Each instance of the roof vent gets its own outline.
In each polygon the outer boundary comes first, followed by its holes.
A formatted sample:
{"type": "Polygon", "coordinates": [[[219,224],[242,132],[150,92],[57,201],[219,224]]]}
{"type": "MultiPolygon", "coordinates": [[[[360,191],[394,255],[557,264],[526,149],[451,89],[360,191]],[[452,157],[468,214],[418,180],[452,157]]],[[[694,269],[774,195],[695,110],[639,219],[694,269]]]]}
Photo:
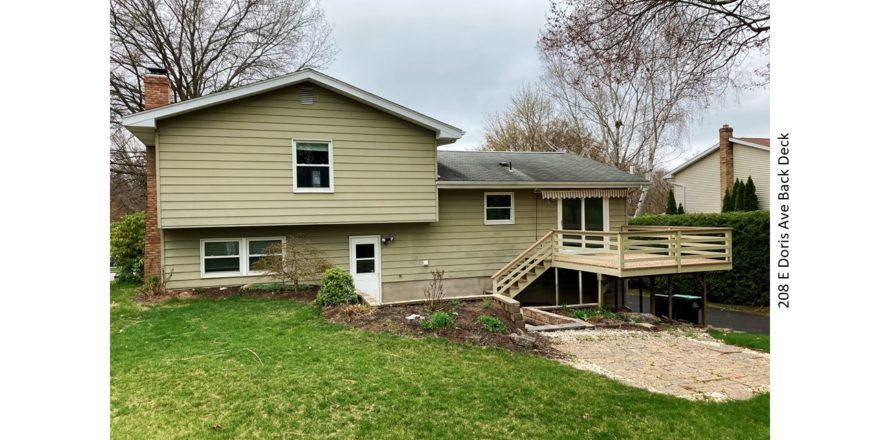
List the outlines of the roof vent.
{"type": "Polygon", "coordinates": [[[301,104],[306,105],[310,105],[314,104],[314,98],[313,89],[310,87],[300,87],[300,96],[301,104]]]}
{"type": "Polygon", "coordinates": [[[513,172],[512,161],[507,161],[505,162],[499,162],[499,165],[504,167],[508,167],[508,170],[513,172]]]}

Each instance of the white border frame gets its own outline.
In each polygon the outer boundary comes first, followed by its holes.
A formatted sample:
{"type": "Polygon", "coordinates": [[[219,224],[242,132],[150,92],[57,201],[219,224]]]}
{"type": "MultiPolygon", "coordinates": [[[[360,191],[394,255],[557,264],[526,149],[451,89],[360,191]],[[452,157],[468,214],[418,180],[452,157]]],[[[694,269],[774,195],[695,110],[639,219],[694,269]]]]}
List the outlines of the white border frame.
{"type": "Polygon", "coordinates": [[[249,253],[248,242],[258,240],[281,240],[283,249],[287,240],[282,236],[272,236],[270,237],[250,237],[228,238],[205,238],[199,240],[199,253],[200,275],[201,279],[242,277],[255,276],[263,276],[268,275],[263,271],[250,271],[249,266],[249,253]],[[230,242],[234,241],[239,243],[239,271],[205,273],[205,265],[204,244],[210,242],[230,242]]]}
{"type": "MultiPolygon", "coordinates": [[[[293,193],[335,193],[334,174],[333,140],[322,140],[314,139],[310,140],[302,139],[292,139],[291,147],[292,155],[293,193]],[[326,143],[328,147],[329,188],[299,188],[297,181],[297,153],[296,149],[297,143],[326,143]]],[[[308,164],[302,164],[305,166],[311,166],[308,164]]]]}
{"type": "MultiPolygon", "coordinates": [[[[484,204],[483,209],[484,225],[508,225],[515,224],[515,192],[484,192],[484,204]],[[506,195],[510,196],[510,220],[487,220],[487,200],[489,195],[506,195]]],[[[497,206],[492,208],[498,208],[497,206]]]]}
{"type": "Polygon", "coordinates": [[[375,240],[375,248],[376,252],[375,257],[376,264],[375,268],[379,286],[377,296],[375,299],[377,304],[382,304],[382,291],[383,287],[382,274],[382,244],[381,235],[361,235],[359,236],[349,236],[349,247],[348,251],[349,255],[349,272],[353,277],[356,276],[355,254],[354,252],[353,241],[357,239],[371,239],[375,240]]]}

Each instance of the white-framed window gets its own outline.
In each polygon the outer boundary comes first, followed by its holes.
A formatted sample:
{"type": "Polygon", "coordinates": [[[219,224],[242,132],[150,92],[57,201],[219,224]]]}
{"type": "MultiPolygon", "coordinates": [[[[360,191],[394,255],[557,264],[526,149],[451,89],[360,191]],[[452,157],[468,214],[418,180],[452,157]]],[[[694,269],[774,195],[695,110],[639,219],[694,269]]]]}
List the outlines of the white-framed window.
{"type": "Polygon", "coordinates": [[[488,192],[484,194],[484,224],[488,225],[507,224],[515,224],[514,192],[488,192]]]}
{"type": "Polygon", "coordinates": [[[267,255],[265,250],[273,244],[280,243],[283,248],[284,237],[262,237],[260,238],[244,238],[204,239],[200,240],[200,262],[202,278],[208,278],[263,275],[261,271],[252,270],[253,264],[262,257],[267,255]]]}
{"type": "Polygon", "coordinates": [[[294,191],[299,193],[314,192],[332,193],[334,189],[333,168],[333,154],[332,141],[316,141],[294,140],[292,144],[293,152],[293,173],[294,191]]]}
{"type": "Polygon", "coordinates": [[[255,270],[254,266],[257,261],[266,256],[279,254],[279,252],[269,253],[274,249],[283,252],[283,238],[275,237],[267,238],[251,238],[245,239],[248,258],[248,274],[253,275],[263,274],[263,271],[255,270]]]}

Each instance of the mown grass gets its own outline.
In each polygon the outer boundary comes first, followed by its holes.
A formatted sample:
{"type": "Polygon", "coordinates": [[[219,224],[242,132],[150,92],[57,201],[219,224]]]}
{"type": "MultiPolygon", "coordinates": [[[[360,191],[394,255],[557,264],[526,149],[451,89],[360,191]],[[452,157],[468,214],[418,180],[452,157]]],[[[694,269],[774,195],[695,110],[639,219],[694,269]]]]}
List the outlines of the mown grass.
{"type": "Polygon", "coordinates": [[[708,329],[708,334],[715,338],[720,340],[728,344],[767,352],[770,353],[770,336],[768,335],[744,332],[726,332],[714,329],[708,329]]]}
{"type": "Polygon", "coordinates": [[[326,322],[314,307],[289,300],[248,297],[174,300],[154,306],[141,306],[132,300],[133,286],[118,284],[111,286],[111,431],[113,438],[207,438],[211,439],[248,438],[387,438],[391,439],[532,438],[673,438],[752,439],[769,437],[769,395],[763,395],[747,401],[720,404],[692,402],[628,387],[598,375],[574,369],[548,359],[494,348],[450,343],[437,338],[419,339],[362,331],[326,322]]]}

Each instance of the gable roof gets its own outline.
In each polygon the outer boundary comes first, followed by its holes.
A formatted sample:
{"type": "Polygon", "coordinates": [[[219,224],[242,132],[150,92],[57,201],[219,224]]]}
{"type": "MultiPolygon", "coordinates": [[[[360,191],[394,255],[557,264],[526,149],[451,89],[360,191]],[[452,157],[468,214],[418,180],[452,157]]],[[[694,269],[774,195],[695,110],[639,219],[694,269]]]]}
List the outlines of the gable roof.
{"type": "MultiPolygon", "coordinates": [[[[670,179],[674,177],[674,175],[682,171],[706,157],[710,155],[719,149],[719,143],[715,143],[712,147],[704,151],[670,171],[662,178],[666,179],[670,179]]],[[[769,152],[769,138],[735,138],[731,137],[730,140],[733,144],[757,149],[763,151],[769,152]]]]}
{"type": "Polygon", "coordinates": [[[637,187],[648,183],[645,179],[599,162],[570,153],[558,152],[510,152],[438,151],[438,184],[440,188],[469,187],[508,187],[515,186],[538,187],[637,187]],[[504,161],[512,164],[512,168],[500,165],[504,161]]]}
{"type": "Polygon", "coordinates": [[[309,82],[326,88],[340,94],[428,129],[434,131],[439,145],[453,143],[464,135],[463,130],[358,88],[312,69],[304,69],[295,72],[228,90],[214,93],[200,97],[129,115],[122,118],[121,123],[133,133],[146,143],[152,144],[151,136],[156,127],[156,121],[167,118],[236,100],[304,82],[309,82]]]}

